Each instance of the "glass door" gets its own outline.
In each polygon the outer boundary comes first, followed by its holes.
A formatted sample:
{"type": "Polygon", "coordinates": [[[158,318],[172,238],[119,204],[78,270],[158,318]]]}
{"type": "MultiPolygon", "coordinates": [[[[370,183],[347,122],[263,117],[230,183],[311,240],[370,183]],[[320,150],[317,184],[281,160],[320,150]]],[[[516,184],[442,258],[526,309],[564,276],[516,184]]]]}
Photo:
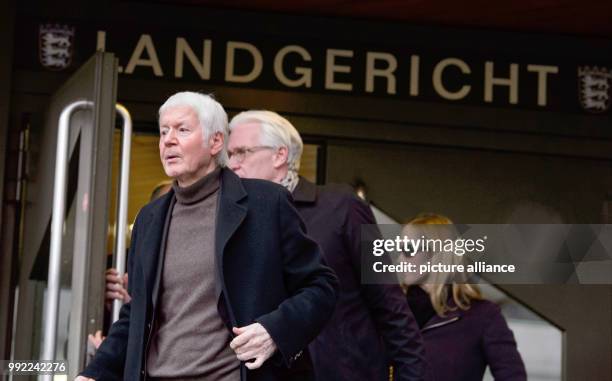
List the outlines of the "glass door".
{"type": "Polygon", "coordinates": [[[98,52],[89,60],[50,98],[45,118],[44,132],[38,144],[38,157],[32,165],[34,169],[29,180],[29,200],[25,216],[24,241],[19,270],[19,289],[13,339],[13,360],[41,359],[46,348],[51,348],[53,359],[68,361],[68,379],[72,379],[86,362],[87,334],[102,328],[104,288],[112,147],[115,118],[117,63],[112,53],[98,52]],[[59,126],[62,113],[68,125],[67,144],[63,145],[59,126]],[[57,261],[49,253],[60,242],[57,261]],[[56,166],[64,146],[65,165],[56,166]],[[63,197],[64,213],[58,212],[58,200],[63,197]],[[52,224],[53,215],[59,215],[59,223],[52,224]],[[68,116],[65,111],[71,107],[73,111],[68,116]],[[61,167],[65,168],[65,180],[62,176],[61,167]]]}

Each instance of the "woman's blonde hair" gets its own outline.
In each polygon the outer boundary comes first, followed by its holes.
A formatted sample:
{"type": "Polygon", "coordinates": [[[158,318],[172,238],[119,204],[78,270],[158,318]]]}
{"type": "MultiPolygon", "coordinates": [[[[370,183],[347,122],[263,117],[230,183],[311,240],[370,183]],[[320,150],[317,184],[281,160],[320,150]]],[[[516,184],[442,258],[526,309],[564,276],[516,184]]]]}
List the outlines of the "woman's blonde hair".
{"type": "MultiPolygon", "coordinates": [[[[457,283],[453,281],[448,288],[445,281],[439,281],[429,285],[429,297],[434,309],[439,316],[444,316],[446,312],[456,310],[457,307],[463,310],[470,309],[471,300],[478,300],[482,299],[482,295],[478,286],[474,284],[464,283],[457,283]],[[452,297],[456,307],[451,306],[447,303],[449,298],[448,291],[450,287],[452,293],[452,297]]],[[[448,217],[442,215],[431,213],[421,213],[407,223],[410,225],[440,224],[454,224],[448,217]]],[[[402,284],[402,286],[406,291],[409,285],[402,284]]],[[[452,258],[462,258],[453,255],[452,258]]]]}

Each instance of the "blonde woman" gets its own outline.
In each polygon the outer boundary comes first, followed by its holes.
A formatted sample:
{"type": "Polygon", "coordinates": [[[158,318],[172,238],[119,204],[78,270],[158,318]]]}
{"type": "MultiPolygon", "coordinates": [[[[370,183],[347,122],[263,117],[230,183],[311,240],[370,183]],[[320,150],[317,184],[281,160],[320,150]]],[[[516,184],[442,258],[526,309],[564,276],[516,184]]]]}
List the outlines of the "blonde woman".
{"type": "MultiPolygon", "coordinates": [[[[499,307],[494,303],[483,299],[479,289],[476,285],[458,282],[457,274],[441,274],[437,273],[418,280],[408,277],[402,280],[402,285],[413,313],[421,330],[426,350],[426,355],[434,380],[439,381],[464,381],[481,380],[488,365],[495,380],[508,381],[525,381],[527,377],[523,362],[517,349],[513,334],[502,315],[499,307]]],[[[405,228],[404,233],[410,234],[409,229],[419,228],[415,225],[452,224],[451,220],[444,216],[432,214],[422,214],[411,220],[405,228]]],[[[444,258],[439,260],[447,264],[461,264],[462,257],[451,254],[444,254],[444,258]]]]}

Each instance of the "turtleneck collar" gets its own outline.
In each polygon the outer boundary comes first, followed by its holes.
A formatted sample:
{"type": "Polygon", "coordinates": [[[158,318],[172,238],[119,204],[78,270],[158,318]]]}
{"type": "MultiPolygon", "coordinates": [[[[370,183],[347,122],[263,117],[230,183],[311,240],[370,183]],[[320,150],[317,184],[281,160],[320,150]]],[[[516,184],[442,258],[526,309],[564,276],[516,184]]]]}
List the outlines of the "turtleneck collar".
{"type": "Polygon", "coordinates": [[[194,204],[206,198],[219,189],[220,183],[220,176],[221,168],[217,166],[217,168],[193,184],[186,187],[180,187],[175,179],[172,185],[178,203],[185,204],[194,204]]]}

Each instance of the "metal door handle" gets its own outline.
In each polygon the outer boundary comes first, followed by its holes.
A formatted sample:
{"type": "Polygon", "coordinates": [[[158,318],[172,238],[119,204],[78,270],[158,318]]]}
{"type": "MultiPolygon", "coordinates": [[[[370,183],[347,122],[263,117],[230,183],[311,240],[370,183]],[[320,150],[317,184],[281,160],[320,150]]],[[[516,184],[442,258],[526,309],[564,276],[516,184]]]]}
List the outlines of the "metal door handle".
{"type": "MultiPolygon", "coordinates": [[[[121,154],[121,165],[118,188],[118,205],[116,215],[116,230],[114,251],[116,260],[115,264],[119,277],[122,277],[125,272],[126,248],[127,215],[128,203],[129,180],[130,166],[132,129],[132,120],[129,112],[122,104],[116,104],[116,109],[123,119],[121,154]]],[[[119,317],[119,312],[123,301],[115,299],[113,302],[112,319],[113,324],[119,317]]],[[[123,288],[127,288],[126,284],[123,288]]]]}
{"type": "Polygon", "coordinates": [[[55,173],[52,216],[48,275],[47,298],[44,310],[44,323],[43,344],[41,360],[54,360],[55,354],[60,283],[62,237],[66,204],[66,182],[68,158],[69,154],[68,150],[70,121],[73,112],[79,109],[90,108],[94,105],[91,101],[79,100],[65,107],[60,114],[59,120],[56,153],[55,173]]]}

